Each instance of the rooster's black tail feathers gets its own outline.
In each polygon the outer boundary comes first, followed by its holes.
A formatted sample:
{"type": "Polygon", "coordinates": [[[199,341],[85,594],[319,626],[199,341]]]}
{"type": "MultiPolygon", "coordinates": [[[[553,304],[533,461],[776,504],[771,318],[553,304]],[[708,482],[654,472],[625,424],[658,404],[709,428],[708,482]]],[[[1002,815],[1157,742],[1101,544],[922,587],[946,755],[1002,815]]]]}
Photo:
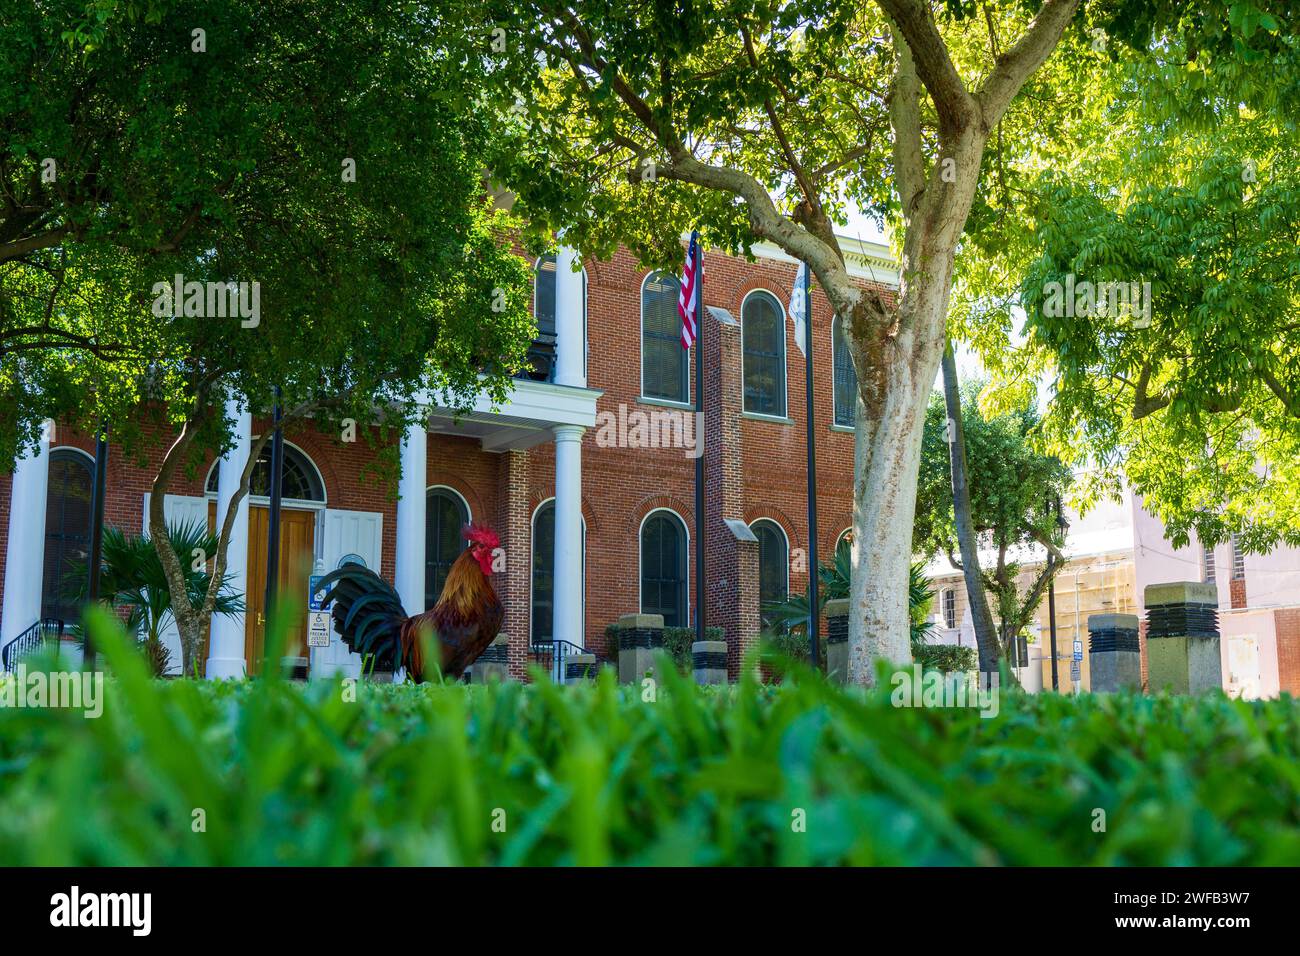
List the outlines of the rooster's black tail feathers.
{"type": "Polygon", "coordinates": [[[372,571],[354,563],[349,563],[323,577],[318,585],[318,591],[326,591],[322,599],[326,604],[333,602],[332,615],[335,628],[346,646],[363,657],[373,654],[375,668],[381,670],[395,670],[401,655],[401,626],[407,616],[395,589],[372,571]]]}

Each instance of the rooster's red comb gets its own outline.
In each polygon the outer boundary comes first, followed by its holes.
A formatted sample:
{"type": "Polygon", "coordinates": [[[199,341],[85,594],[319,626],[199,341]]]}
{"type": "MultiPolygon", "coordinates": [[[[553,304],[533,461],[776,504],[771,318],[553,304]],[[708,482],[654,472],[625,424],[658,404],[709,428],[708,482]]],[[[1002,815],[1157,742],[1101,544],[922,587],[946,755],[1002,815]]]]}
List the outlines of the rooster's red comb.
{"type": "Polygon", "coordinates": [[[499,537],[495,531],[485,524],[479,523],[467,524],[463,529],[462,533],[466,540],[489,549],[496,549],[499,545],[499,537]]]}

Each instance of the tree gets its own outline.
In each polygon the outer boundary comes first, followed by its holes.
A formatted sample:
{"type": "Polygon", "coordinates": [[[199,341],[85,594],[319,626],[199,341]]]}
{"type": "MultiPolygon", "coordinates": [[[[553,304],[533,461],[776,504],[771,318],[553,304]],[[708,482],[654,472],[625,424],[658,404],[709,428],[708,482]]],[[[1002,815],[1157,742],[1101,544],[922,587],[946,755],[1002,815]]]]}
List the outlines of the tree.
{"type": "MultiPolygon", "coordinates": [[[[597,257],[623,242],[649,266],[677,267],[682,232],[697,224],[711,243],[737,253],[764,239],[809,264],[844,328],[858,376],[850,671],[854,682],[872,683],[874,658],[909,659],[905,594],[924,412],[945,340],[945,322],[958,245],[978,189],[987,144],[1010,150],[1021,136],[1050,134],[1057,122],[1031,106],[1013,109],[1018,94],[1055,48],[1080,7],[1079,0],[977,3],[953,0],[938,6],[919,0],[800,0],[788,3],[655,0],[633,5],[564,4],[550,0],[493,0],[482,41],[504,90],[499,105],[513,117],[497,140],[492,172],[519,196],[518,210],[542,230],[563,225],[572,244],[597,257]],[[896,302],[864,288],[849,276],[835,232],[848,200],[891,222],[899,242],[902,278],[896,302]]],[[[1156,3],[1096,3],[1077,21],[1073,44],[1082,50],[1086,27],[1150,34],[1156,3]]],[[[1073,79],[1060,80],[1065,99],[1073,79]]]]}
{"type": "Polygon", "coordinates": [[[1012,408],[1035,378],[1054,383],[1043,434],[1048,448],[1082,474],[1084,503],[1130,486],[1163,522],[1173,543],[1185,545],[1193,534],[1208,547],[1231,536],[1252,552],[1300,541],[1300,383],[1294,364],[1300,329],[1293,320],[1300,291],[1300,139],[1295,135],[1300,86],[1300,36],[1291,3],[1205,4],[1140,56],[1116,46],[1114,69],[1092,76],[1089,95],[1075,105],[1067,136],[1042,139],[1007,160],[1006,181],[1020,187],[994,191],[975,210],[954,296],[955,328],[973,341],[1012,408]],[[1010,333],[1016,306],[1025,309],[1024,341],[1010,333]],[[1125,307],[1136,289],[1138,309],[1125,307]]]}
{"type": "MultiPolygon", "coordinates": [[[[994,597],[998,620],[998,659],[1006,655],[1033,616],[1049,583],[1061,566],[1063,531],[1058,525],[1055,503],[1070,490],[1072,474],[1066,465],[1034,448],[1041,419],[1031,402],[1014,411],[985,416],[978,407],[979,386],[970,383],[962,389],[961,415],[969,477],[971,525],[979,543],[992,558],[980,568],[980,586],[994,597]],[[1023,592],[1017,582],[1032,548],[1041,548],[1057,560],[1044,562],[1023,592]]],[[[919,482],[915,536],[916,552],[929,557],[942,555],[965,574],[964,555],[958,558],[958,531],[954,514],[948,440],[948,411],[943,395],[934,393],[927,409],[919,482]]]]}
{"type": "Polygon", "coordinates": [[[428,18],[384,4],[300,6],[260,0],[94,4],[62,0],[5,15],[0,183],[6,199],[0,227],[0,395],[17,397],[1,422],[0,446],[11,455],[30,442],[42,417],[69,418],[91,429],[108,424],[114,443],[130,456],[155,441],[157,427],[176,435],[153,480],[148,526],[168,581],[188,673],[215,600],[238,505],[267,434],[254,443],[234,502],[219,526],[213,585],[198,608],[189,601],[182,562],[167,542],[163,500],[177,473],[231,447],[233,422],[225,414],[230,397],[262,414],[280,388],[286,421],[309,419],[338,430],[345,419],[381,425],[380,440],[420,418],[417,395],[462,408],[484,391],[500,402],[533,334],[527,311],[528,268],[510,247],[510,219],[490,206],[481,177],[490,128],[476,104],[482,77],[452,3],[428,18]],[[241,283],[238,299],[222,297],[230,282],[241,283]],[[42,177],[50,157],[58,174],[51,182],[42,177]]]}
{"type": "Polygon", "coordinates": [[[960,556],[963,576],[972,615],[978,653],[979,668],[983,673],[996,670],[1000,654],[979,557],[977,533],[973,518],[968,476],[966,447],[959,381],[953,348],[950,340],[946,345],[942,359],[942,379],[945,422],[945,440],[948,448],[953,510],[953,528],[960,556]]]}
{"type": "MultiPolygon", "coordinates": [[[[162,642],[162,633],[174,619],[168,582],[157,550],[148,538],[124,533],[120,528],[109,527],[104,530],[99,592],[115,607],[128,611],[127,630],[138,636],[157,673],[164,673],[169,654],[162,642]]],[[[201,522],[169,523],[167,534],[172,551],[179,555],[216,554],[218,541],[201,522]]],[[[212,585],[212,574],[205,566],[192,563],[185,566],[186,589],[191,606],[201,608],[212,585]]],[[[230,585],[229,576],[217,584],[212,613],[219,615],[242,614],[245,609],[244,599],[230,585]]],[[[73,569],[73,598],[86,600],[88,577],[86,562],[79,562],[73,569]]]]}

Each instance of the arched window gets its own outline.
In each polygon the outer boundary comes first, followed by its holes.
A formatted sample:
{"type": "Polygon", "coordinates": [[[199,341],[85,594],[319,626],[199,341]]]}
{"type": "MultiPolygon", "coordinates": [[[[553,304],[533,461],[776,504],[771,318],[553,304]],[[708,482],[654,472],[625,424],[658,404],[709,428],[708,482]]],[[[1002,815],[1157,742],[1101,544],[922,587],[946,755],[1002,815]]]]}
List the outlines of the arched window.
{"type": "MultiPolygon", "coordinates": [[[[547,344],[551,352],[549,364],[553,366],[553,352],[557,336],[556,313],[556,276],[557,258],[553,253],[539,258],[535,265],[533,312],[537,326],[538,342],[547,344]]],[[[587,338],[587,279],[585,268],[582,272],[582,322],[584,341],[584,376],[587,372],[587,350],[585,346],[587,338]]],[[[554,377],[553,367],[548,367],[543,377],[548,381],[554,377]]]]}
{"type": "Polygon", "coordinates": [[[74,579],[73,566],[87,561],[90,531],[94,463],[87,456],[73,449],[57,449],[50,452],[47,497],[41,616],[76,623],[80,618],[80,604],[75,598],[77,583],[74,579]]]}
{"type": "Polygon", "coordinates": [[[841,320],[837,315],[833,322],[833,334],[834,424],[851,427],[855,424],[857,389],[857,377],[851,354],[844,339],[841,320]]]}
{"type": "Polygon", "coordinates": [[[689,353],[681,344],[681,321],[677,312],[680,284],[678,279],[665,273],[653,273],[643,282],[641,299],[642,317],[642,394],[647,397],[684,403],[690,402],[689,371],[689,353]]]}
{"type": "Polygon", "coordinates": [[[760,291],[747,296],[742,308],[742,334],[744,401],[744,411],[781,417],[786,416],[786,367],[784,314],[779,302],[769,293],[760,291]]]}
{"type": "MultiPolygon", "coordinates": [[[[759,587],[760,611],[768,602],[785,600],[788,596],[789,587],[788,572],[788,544],[783,529],[775,522],[765,518],[752,523],[751,528],[758,540],[759,550],[759,587]]],[[[769,623],[764,617],[764,626],[769,623]]]]}
{"type": "MultiPolygon", "coordinates": [[[[553,638],[555,527],[555,503],[552,499],[540,505],[534,515],[532,534],[532,571],[530,633],[530,640],[533,644],[550,642],[553,638]]],[[[583,530],[582,579],[583,610],[582,617],[585,622],[585,559],[586,531],[584,522],[583,530]]]]}
{"type": "MultiPolygon", "coordinates": [[[[283,447],[284,456],[281,485],[281,496],[283,500],[321,502],[326,501],[324,485],[318,470],[307,455],[295,446],[285,443],[283,447]]],[[[261,451],[250,478],[249,496],[269,498],[272,448],[269,439],[261,451]]],[[[218,490],[218,465],[214,464],[209,472],[205,486],[206,493],[215,495],[218,490]]]]}
{"type": "Polygon", "coordinates": [[[459,495],[447,488],[437,487],[427,491],[425,555],[425,608],[433,607],[441,595],[450,567],[467,545],[461,531],[470,519],[468,507],[459,495]]]}
{"type": "Polygon", "coordinates": [[[681,519],[673,512],[661,510],[651,513],[642,525],[640,537],[641,565],[641,613],[663,615],[665,626],[688,626],[687,531],[681,519]]]}

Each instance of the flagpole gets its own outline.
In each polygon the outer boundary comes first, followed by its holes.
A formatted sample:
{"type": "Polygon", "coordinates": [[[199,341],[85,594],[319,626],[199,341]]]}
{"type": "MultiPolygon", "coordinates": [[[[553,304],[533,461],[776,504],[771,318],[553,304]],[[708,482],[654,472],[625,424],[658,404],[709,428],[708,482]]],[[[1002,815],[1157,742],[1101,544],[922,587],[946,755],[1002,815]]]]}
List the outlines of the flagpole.
{"type": "Polygon", "coordinates": [[[703,287],[704,275],[702,247],[697,244],[696,283],[696,338],[695,342],[696,388],[696,439],[699,449],[695,464],[696,588],[696,642],[705,642],[705,607],[706,603],[705,586],[705,533],[704,404],[704,347],[703,287]]]}
{"type": "Polygon", "coordinates": [[[806,416],[808,537],[810,553],[808,560],[809,572],[810,619],[808,628],[811,660],[814,669],[820,668],[819,574],[816,487],[814,373],[813,316],[811,282],[811,271],[805,264],[804,271],[804,333],[806,376],[806,416]]]}

